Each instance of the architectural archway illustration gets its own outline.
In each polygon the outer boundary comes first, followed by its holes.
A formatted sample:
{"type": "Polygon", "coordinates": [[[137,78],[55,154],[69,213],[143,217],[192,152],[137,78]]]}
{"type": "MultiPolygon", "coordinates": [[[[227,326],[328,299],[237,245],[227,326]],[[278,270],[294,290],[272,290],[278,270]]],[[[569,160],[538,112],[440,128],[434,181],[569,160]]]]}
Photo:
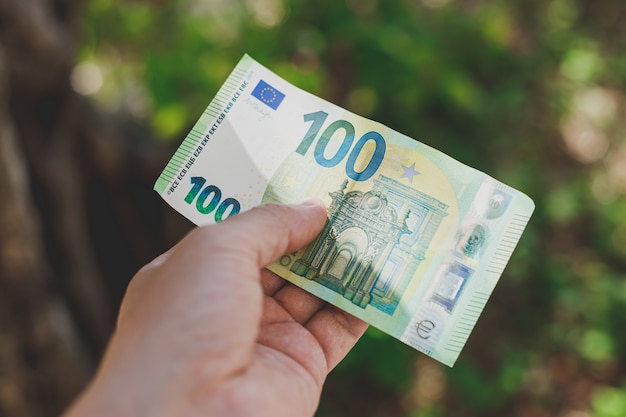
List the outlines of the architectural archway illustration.
{"type": "Polygon", "coordinates": [[[345,192],[348,184],[347,179],[336,192],[329,193],[333,201],[328,210],[329,221],[320,235],[298,258],[291,267],[291,271],[298,275],[315,281],[337,292],[362,308],[370,305],[390,315],[394,312],[407,286],[422,260],[442,220],[447,214],[447,205],[423,193],[386,176],[382,175],[375,179],[373,188],[367,192],[357,191],[345,192]]]}

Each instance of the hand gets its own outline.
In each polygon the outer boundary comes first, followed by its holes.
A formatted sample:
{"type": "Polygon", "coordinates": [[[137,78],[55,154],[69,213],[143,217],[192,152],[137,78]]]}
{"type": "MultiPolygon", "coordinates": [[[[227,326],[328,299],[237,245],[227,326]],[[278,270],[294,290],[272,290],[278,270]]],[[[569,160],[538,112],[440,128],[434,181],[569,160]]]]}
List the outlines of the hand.
{"type": "Polygon", "coordinates": [[[256,208],[215,225],[196,229],[174,247],[138,272],[131,282],[121,307],[117,327],[95,379],[66,416],[220,416],[289,417],[312,416],[316,410],[325,376],[346,354],[366,329],[365,323],[287,282],[264,268],[283,254],[295,251],[311,241],[321,230],[326,220],[325,210],[320,202],[309,201],[297,206],[268,205],[256,208]]]}

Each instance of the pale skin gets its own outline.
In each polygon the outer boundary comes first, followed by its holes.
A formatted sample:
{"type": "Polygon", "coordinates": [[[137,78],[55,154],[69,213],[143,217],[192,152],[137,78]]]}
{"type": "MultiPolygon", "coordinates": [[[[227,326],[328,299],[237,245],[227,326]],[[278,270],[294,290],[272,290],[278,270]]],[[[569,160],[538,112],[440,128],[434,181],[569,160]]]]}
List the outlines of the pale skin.
{"type": "Polygon", "coordinates": [[[310,417],[315,413],[326,376],[347,353],[367,328],[365,323],[294,286],[264,268],[283,254],[292,252],[306,245],[321,231],[326,219],[326,211],[319,201],[311,200],[298,205],[266,205],[233,217],[219,224],[196,229],[175,246],[139,271],[130,284],[120,310],[117,326],[94,380],[66,413],[66,417],[89,416],[143,416],[310,417]]]}

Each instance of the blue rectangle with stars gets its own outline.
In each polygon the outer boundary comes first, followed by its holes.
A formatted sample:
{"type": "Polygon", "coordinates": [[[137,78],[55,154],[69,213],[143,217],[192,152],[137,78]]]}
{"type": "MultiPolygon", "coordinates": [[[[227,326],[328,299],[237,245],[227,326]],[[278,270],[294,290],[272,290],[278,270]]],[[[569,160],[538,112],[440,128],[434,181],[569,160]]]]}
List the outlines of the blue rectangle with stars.
{"type": "Polygon", "coordinates": [[[285,94],[276,89],[261,79],[251,94],[265,104],[271,108],[275,110],[277,109],[285,97],[285,94]]]}

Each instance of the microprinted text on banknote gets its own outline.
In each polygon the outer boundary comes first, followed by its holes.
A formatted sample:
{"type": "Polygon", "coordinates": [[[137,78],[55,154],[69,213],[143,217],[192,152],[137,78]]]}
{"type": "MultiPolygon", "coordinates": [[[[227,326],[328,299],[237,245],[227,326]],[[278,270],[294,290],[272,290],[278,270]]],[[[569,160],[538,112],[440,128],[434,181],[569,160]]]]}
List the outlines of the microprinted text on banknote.
{"type": "Polygon", "coordinates": [[[358,317],[420,351],[450,366],[455,362],[506,265],[535,207],[530,197],[430,147],[374,121],[359,116],[295,87],[245,54],[165,168],[153,187],[169,204],[198,226],[215,223],[264,203],[294,203],[309,197],[319,197],[328,207],[328,220],[323,230],[311,244],[297,252],[285,255],[267,268],[330,303],[358,317]]]}

